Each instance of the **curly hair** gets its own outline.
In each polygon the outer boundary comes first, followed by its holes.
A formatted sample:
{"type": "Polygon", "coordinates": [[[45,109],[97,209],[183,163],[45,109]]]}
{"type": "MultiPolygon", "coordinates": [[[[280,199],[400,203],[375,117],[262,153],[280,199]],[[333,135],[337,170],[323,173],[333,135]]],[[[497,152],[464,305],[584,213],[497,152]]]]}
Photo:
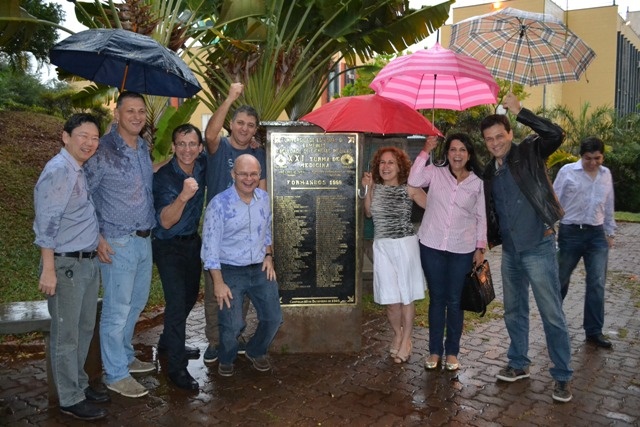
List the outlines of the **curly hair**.
{"type": "Polygon", "coordinates": [[[411,166],[411,162],[409,157],[406,152],[394,146],[381,147],[376,151],[371,162],[371,169],[373,181],[378,184],[382,184],[383,180],[379,171],[379,166],[382,155],[388,152],[392,154],[399,168],[398,177],[398,181],[401,186],[407,183],[408,178],[411,166]]]}

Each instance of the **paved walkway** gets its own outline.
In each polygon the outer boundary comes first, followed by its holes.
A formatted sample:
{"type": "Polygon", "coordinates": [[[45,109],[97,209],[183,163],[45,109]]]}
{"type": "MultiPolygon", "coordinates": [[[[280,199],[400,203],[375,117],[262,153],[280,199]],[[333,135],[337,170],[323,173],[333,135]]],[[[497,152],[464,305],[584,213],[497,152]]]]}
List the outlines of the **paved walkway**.
{"type": "MultiPolygon", "coordinates": [[[[395,365],[387,355],[391,333],[383,316],[365,316],[363,327],[363,348],[358,354],[294,355],[273,354],[274,371],[260,374],[242,357],[236,365],[236,374],[229,379],[217,375],[217,366],[208,367],[200,360],[190,362],[189,369],[202,386],[200,392],[194,395],[175,389],[168,383],[163,370],[164,359],[159,361],[159,372],[138,377],[151,391],[148,397],[130,399],[115,395],[107,407],[111,415],[97,424],[113,426],[129,425],[142,426],[273,425],[296,426],[420,426],[461,425],[484,426],[590,426],[594,425],[639,426],[640,419],[640,224],[620,224],[616,248],[611,252],[605,330],[614,343],[614,350],[602,350],[585,343],[582,329],[583,269],[576,272],[565,306],[572,342],[574,376],[573,385],[574,400],[566,404],[552,403],[552,380],[548,372],[550,363],[537,310],[532,307],[530,346],[531,378],[511,384],[496,382],[495,374],[505,365],[508,337],[501,317],[479,325],[463,335],[460,359],[463,368],[456,373],[424,371],[422,361],[426,355],[428,330],[418,327],[415,333],[413,356],[408,364],[395,365]]],[[[75,425],[72,419],[47,406],[45,364],[43,358],[7,361],[6,353],[0,360],[0,425],[29,425],[44,426],[75,425]]],[[[145,361],[156,357],[153,348],[162,327],[154,326],[137,335],[135,344],[145,361]]],[[[203,307],[199,303],[189,320],[189,343],[204,348],[203,307]]],[[[500,302],[499,249],[489,252],[500,302]]],[[[501,313],[499,301],[493,311],[501,313]]]]}

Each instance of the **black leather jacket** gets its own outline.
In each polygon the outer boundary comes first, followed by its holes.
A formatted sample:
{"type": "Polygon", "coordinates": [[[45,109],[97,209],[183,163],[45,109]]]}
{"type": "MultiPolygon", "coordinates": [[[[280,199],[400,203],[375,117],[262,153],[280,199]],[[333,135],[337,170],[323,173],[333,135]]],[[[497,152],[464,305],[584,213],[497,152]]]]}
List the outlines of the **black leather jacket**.
{"type": "MultiPolygon", "coordinates": [[[[506,157],[506,161],[510,171],[520,189],[545,224],[551,227],[563,216],[564,212],[558,200],[547,172],[545,161],[552,153],[558,149],[564,139],[565,133],[561,127],[544,118],[537,116],[523,107],[517,117],[517,121],[531,128],[536,134],[528,136],[519,144],[512,143],[511,148],[506,157]]],[[[496,170],[495,163],[495,158],[492,158],[485,170],[483,175],[487,214],[487,240],[490,248],[502,244],[497,216],[491,190],[496,170]]]]}

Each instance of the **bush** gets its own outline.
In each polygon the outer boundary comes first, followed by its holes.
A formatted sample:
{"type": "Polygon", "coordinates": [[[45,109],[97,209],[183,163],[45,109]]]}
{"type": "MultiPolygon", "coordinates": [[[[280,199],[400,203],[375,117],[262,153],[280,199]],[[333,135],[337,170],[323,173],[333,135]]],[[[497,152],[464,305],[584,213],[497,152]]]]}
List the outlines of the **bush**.
{"type": "Polygon", "coordinates": [[[605,159],[605,165],[611,170],[614,182],[615,200],[615,207],[616,211],[624,211],[640,213],[640,144],[635,143],[616,146],[611,152],[607,152],[605,159]]]}

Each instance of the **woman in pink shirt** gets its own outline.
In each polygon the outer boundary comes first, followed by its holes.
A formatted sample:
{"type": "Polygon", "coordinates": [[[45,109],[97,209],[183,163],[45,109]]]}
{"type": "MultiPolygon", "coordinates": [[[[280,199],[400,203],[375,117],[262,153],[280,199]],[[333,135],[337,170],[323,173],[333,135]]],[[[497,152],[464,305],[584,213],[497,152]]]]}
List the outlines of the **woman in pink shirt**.
{"type": "Polygon", "coordinates": [[[444,368],[452,372],[459,368],[458,356],[464,316],[460,303],[465,274],[471,270],[473,263],[481,263],[484,259],[484,252],[486,245],[486,223],[485,202],[481,172],[472,143],[468,135],[461,133],[449,135],[445,142],[446,160],[444,166],[436,166],[428,161],[430,153],[438,143],[437,137],[428,137],[409,174],[408,184],[417,187],[428,187],[428,201],[418,234],[420,245],[421,264],[426,278],[430,300],[429,309],[429,355],[425,361],[425,368],[431,370],[441,366],[442,353],[446,356],[444,368]]]}

